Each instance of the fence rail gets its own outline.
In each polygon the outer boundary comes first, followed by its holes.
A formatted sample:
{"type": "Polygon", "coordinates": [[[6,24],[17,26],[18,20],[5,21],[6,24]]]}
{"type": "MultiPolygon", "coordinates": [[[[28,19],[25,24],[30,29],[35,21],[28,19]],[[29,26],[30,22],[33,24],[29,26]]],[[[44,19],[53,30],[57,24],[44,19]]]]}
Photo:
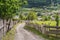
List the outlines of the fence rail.
{"type": "Polygon", "coordinates": [[[46,35],[53,36],[53,35],[50,34],[54,34],[54,38],[55,37],[59,37],[60,39],[60,36],[57,35],[60,35],[60,27],[55,26],[51,26],[43,25],[33,24],[32,22],[32,24],[28,22],[25,24],[29,26],[29,27],[33,27],[37,30],[41,32],[41,33],[46,35]]]}
{"type": "Polygon", "coordinates": [[[49,27],[49,26],[44,27],[46,28],[46,33],[47,35],[55,37],[60,38],[60,35],[59,37],[60,33],[60,27],[52,26],[49,27]],[[48,30],[47,31],[47,29],[48,29],[48,30]],[[53,34],[53,35],[52,36],[52,34],[53,34]]]}
{"type": "MultiPolygon", "coordinates": [[[[8,24],[5,22],[3,26],[3,22],[0,22],[0,40],[2,40],[2,37],[5,36],[8,30],[8,24]],[[1,27],[1,25],[2,25],[2,26],[1,27]]],[[[13,26],[14,25],[18,23],[18,21],[14,21],[13,23],[12,19],[9,27],[10,30],[13,26]]],[[[1,19],[0,21],[2,21],[1,19]]]]}

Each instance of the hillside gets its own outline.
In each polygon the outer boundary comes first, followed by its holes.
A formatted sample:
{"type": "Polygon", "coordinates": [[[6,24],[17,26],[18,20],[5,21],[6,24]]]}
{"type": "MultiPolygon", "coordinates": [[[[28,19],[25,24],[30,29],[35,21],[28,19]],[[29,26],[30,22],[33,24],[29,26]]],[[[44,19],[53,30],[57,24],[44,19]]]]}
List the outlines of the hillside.
{"type": "Polygon", "coordinates": [[[52,5],[57,6],[57,4],[60,4],[60,0],[28,0],[28,5],[25,6],[24,4],[24,7],[36,7],[47,6],[51,6],[52,5]]]}

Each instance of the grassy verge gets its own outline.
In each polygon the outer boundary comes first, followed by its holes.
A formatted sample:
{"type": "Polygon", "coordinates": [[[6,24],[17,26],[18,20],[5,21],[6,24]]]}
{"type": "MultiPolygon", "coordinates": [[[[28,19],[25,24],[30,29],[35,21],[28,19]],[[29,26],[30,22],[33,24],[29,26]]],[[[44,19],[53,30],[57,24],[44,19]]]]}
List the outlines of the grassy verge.
{"type": "Polygon", "coordinates": [[[25,26],[24,28],[27,30],[32,32],[40,36],[41,36],[46,39],[51,40],[60,40],[60,39],[55,38],[51,37],[49,38],[47,35],[43,34],[34,28],[33,27],[25,26]]]}
{"type": "MultiPolygon", "coordinates": [[[[31,22],[39,25],[42,25],[42,23],[48,25],[52,26],[56,26],[56,21],[33,21],[31,22]]],[[[60,20],[59,22],[59,27],[60,25],[60,20]]]]}
{"type": "Polygon", "coordinates": [[[19,23],[15,25],[14,26],[9,32],[7,32],[6,36],[3,37],[2,40],[14,40],[14,37],[16,32],[15,28],[16,30],[16,27],[19,23]]]}

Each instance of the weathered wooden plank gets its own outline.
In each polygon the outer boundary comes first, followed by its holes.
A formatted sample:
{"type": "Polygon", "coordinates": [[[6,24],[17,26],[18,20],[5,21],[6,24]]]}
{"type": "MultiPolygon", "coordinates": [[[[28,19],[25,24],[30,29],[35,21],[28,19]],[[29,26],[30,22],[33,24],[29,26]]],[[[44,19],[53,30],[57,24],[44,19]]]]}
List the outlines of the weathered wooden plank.
{"type": "Polygon", "coordinates": [[[43,27],[50,28],[56,28],[60,29],[60,27],[49,26],[45,26],[43,27]]]}
{"type": "Polygon", "coordinates": [[[51,31],[46,31],[47,34],[56,34],[60,35],[60,32],[54,31],[55,32],[51,31]]]}
{"type": "Polygon", "coordinates": [[[60,32],[60,30],[50,30],[48,31],[56,32],[60,32]]]}
{"type": "Polygon", "coordinates": [[[60,39],[60,36],[56,35],[58,36],[54,35],[56,36],[52,35],[48,35],[48,36],[60,39]]]}
{"type": "Polygon", "coordinates": [[[1,27],[0,30],[1,30],[5,27],[1,27]]]}

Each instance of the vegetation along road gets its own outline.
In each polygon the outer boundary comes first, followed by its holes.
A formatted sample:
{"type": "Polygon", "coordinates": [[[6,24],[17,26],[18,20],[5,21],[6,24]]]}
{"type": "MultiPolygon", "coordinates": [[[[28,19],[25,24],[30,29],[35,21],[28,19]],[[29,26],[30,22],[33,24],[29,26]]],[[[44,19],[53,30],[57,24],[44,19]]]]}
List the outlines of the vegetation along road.
{"type": "Polygon", "coordinates": [[[34,34],[24,29],[25,23],[21,23],[23,24],[19,24],[16,29],[15,40],[45,40],[45,39],[34,34]]]}

